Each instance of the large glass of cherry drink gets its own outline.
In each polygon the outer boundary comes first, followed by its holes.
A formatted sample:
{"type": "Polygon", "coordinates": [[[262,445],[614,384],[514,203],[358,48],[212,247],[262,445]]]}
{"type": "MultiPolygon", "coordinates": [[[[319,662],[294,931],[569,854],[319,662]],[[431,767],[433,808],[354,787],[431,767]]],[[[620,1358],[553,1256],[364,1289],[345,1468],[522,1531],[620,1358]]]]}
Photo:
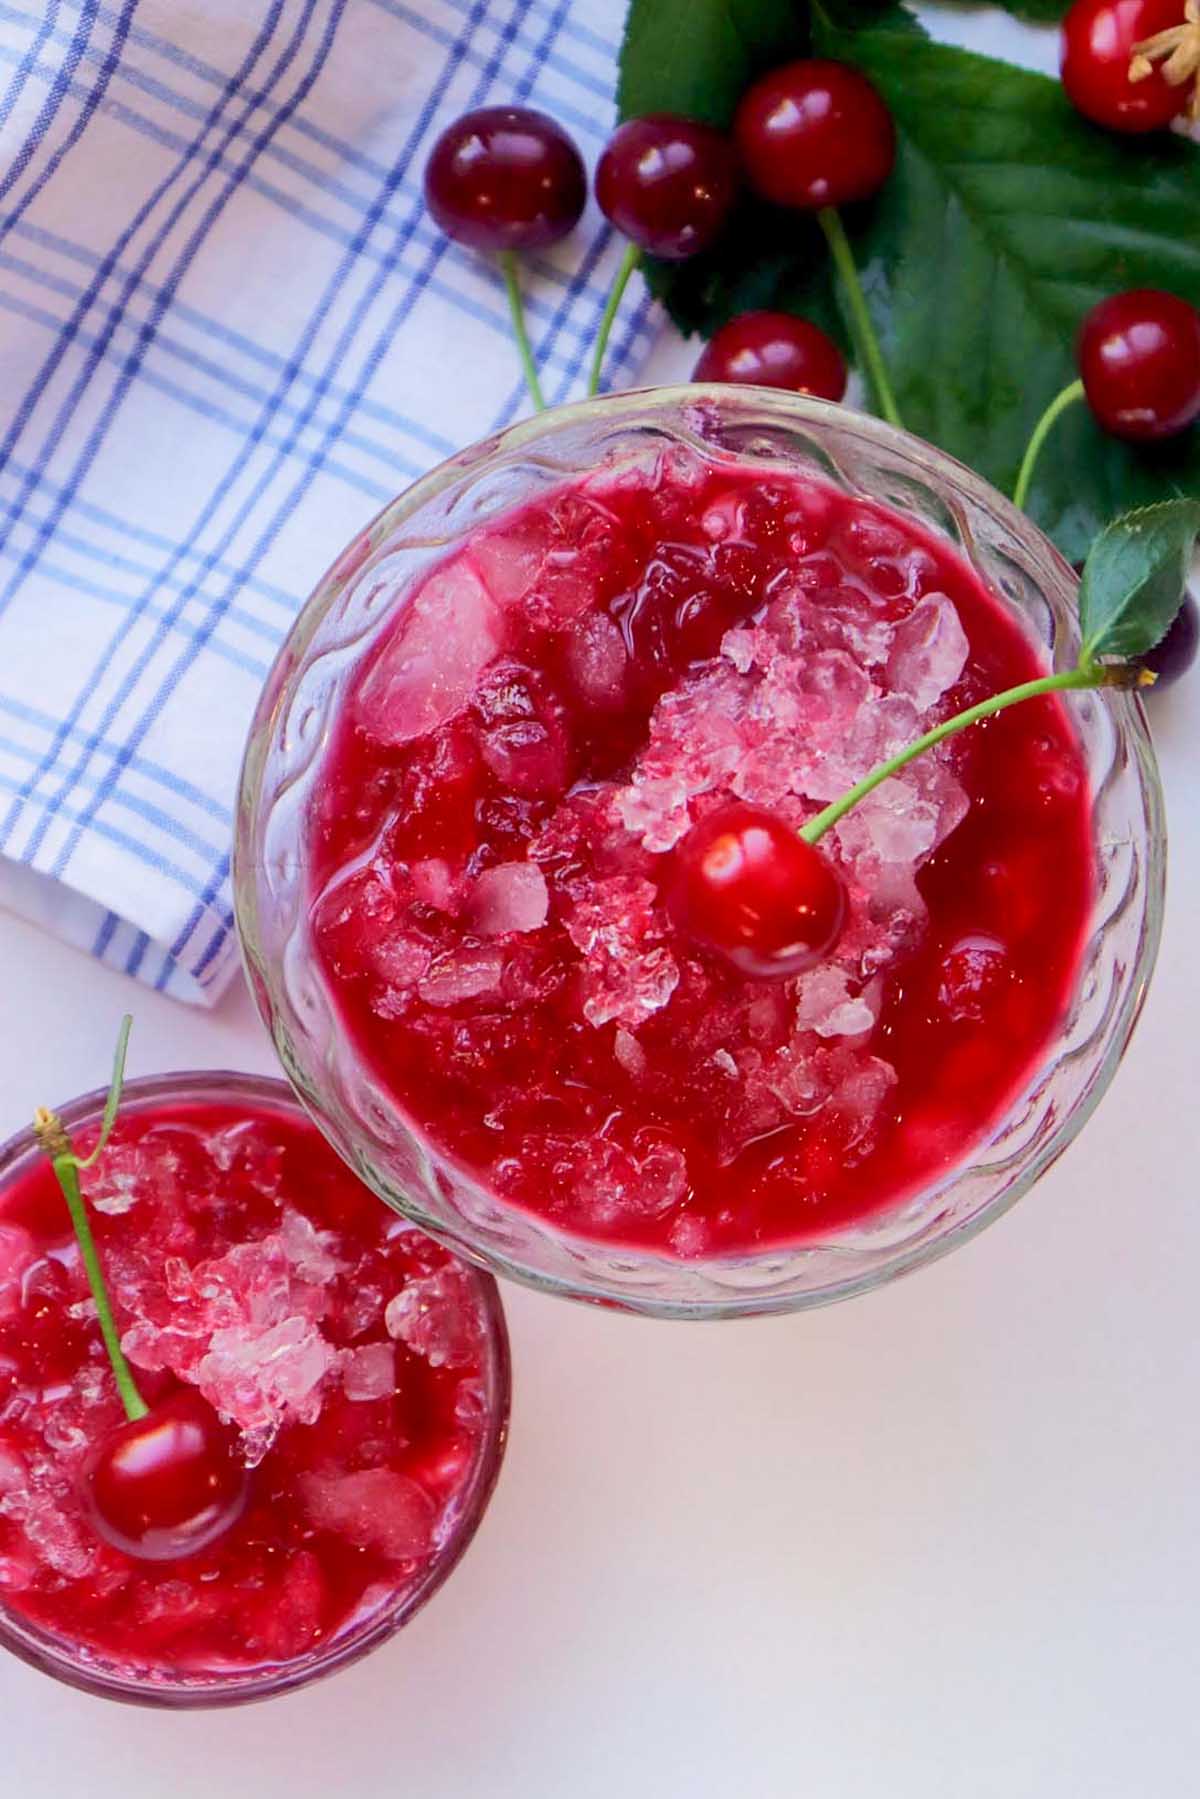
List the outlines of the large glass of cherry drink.
{"type": "Polygon", "coordinates": [[[453,459],[390,506],[333,567],[302,615],[266,687],[243,770],[235,875],[239,925],[256,995],[288,1069],[328,1134],[388,1201],[483,1263],[550,1289],[670,1316],[778,1311],[853,1293],[947,1249],[1010,1204],[1071,1141],[1111,1077],[1137,1014],[1156,946],[1164,875],[1159,786],[1140,704],[1124,692],[1045,697],[1013,708],[912,763],[844,818],[819,844],[844,895],[844,917],[819,959],[792,970],[735,954],[686,881],[698,848],[752,815],[786,848],[794,832],[892,752],[965,706],[1076,658],[1075,580],[1047,540],[988,485],[941,453],[878,422],[786,393],[698,386],[604,399],[543,416],[453,459]]]}
{"type": "MultiPolygon", "coordinates": [[[[495,1284],[384,1208],[328,1147],[283,1083],[234,1074],[180,1074],[129,1084],[108,1147],[80,1179],[117,1327],[147,1418],[127,1423],[66,1206],[49,1160],[27,1132],[0,1151],[0,1643],[56,1677],[104,1696],[175,1707],[233,1703],[288,1691],[340,1667],[391,1636],[439,1586],[472,1538],[498,1472],[508,1417],[508,1348],[495,1284]]],[[[96,1141],[105,1096],[79,1099],[60,1114],[74,1150],[85,1156],[96,1141]]]]}

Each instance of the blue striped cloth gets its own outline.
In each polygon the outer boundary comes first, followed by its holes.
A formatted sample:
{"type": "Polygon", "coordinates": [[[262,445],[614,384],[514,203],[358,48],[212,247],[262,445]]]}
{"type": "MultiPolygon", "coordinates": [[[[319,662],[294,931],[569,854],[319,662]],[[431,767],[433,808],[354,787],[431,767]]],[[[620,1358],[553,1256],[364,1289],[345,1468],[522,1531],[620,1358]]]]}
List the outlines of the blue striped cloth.
{"type": "MultiPolygon", "coordinates": [[[[183,999],[212,1001],[236,966],[229,887],[232,800],[243,735],[275,649],[320,572],[378,506],[430,465],[525,410],[497,270],[444,240],[422,210],[421,173],[433,137],[457,113],[483,103],[528,102],[557,116],[593,162],[611,122],[620,0],[0,0],[0,900],[112,964],[183,999]]],[[[551,401],[576,394],[619,250],[593,210],[571,240],[535,260],[528,287],[532,338],[551,401]]],[[[628,305],[608,365],[613,386],[629,381],[651,341],[652,317],[645,302],[628,305]]]]}

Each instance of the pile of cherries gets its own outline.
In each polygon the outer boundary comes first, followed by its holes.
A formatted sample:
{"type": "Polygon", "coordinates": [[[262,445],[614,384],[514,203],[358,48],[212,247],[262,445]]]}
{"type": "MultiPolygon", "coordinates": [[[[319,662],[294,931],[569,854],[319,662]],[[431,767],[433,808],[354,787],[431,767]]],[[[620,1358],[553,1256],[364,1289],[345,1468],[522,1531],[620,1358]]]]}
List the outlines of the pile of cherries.
{"type": "MultiPolygon", "coordinates": [[[[807,58],[765,74],[742,98],[729,135],[696,120],[662,113],[629,119],[609,139],[595,170],[595,194],[602,212],[632,246],[629,253],[677,262],[715,246],[744,187],[780,208],[816,214],[873,199],[893,171],[897,140],[888,107],[868,79],[848,64],[807,58]]],[[[559,124],[541,112],[519,107],[489,107],[467,113],[448,126],[435,143],[424,174],[427,203],[438,224],[458,243],[508,257],[554,244],[575,228],[587,199],[587,175],[578,148],[559,124]]],[[[1067,94],[1090,119],[1124,132],[1158,130],[1195,105],[1200,88],[1200,0],[1163,0],[1076,0],[1064,26],[1063,79],[1067,94]],[[1198,78],[1195,86],[1178,78],[1179,56],[1198,78]]],[[[1100,428],[1135,445],[1158,442],[1189,429],[1200,416],[1200,313],[1186,301],[1159,289],[1135,289],[1095,305],[1082,322],[1075,349],[1084,398],[1100,428]]],[[[773,309],[736,315],[717,331],[696,362],[693,379],[787,389],[835,402],[845,395],[848,371],[839,347],[814,323],[773,309]]],[[[1168,636],[1148,660],[1165,686],[1192,662],[1200,635],[1200,614],[1189,596],[1168,636]]]]}
{"type": "MultiPolygon", "coordinates": [[[[893,169],[896,136],[886,105],[870,82],[854,68],[832,61],[813,59],[792,63],[765,76],[744,95],[731,136],[699,121],[664,113],[631,119],[619,126],[602,152],[595,173],[595,195],[602,212],[637,252],[663,260],[681,261],[711,249],[723,233],[744,184],[771,203],[808,212],[870,199],[893,169]]],[[[578,150],[561,126],[544,114],[524,108],[489,107],[468,113],[451,124],[436,141],[424,175],[429,211],[451,238],[479,250],[503,253],[541,249],[565,237],[579,221],[587,195],[586,171],[578,150]]],[[[814,324],[778,311],[753,311],[729,321],[708,344],[696,367],[695,378],[784,388],[837,402],[846,393],[847,369],[838,346],[814,324]]]]}

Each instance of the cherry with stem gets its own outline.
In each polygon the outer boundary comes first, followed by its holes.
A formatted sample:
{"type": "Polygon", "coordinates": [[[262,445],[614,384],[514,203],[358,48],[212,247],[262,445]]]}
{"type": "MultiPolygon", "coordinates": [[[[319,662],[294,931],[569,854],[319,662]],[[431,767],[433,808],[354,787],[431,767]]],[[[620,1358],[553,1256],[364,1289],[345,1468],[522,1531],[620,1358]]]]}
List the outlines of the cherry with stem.
{"type": "Polygon", "coordinates": [[[610,138],[598,162],[595,177],[596,199],[606,218],[627,241],[598,329],[588,385],[589,396],[598,393],[605,355],[620,302],[643,254],[667,261],[684,261],[711,247],[723,230],[740,188],[736,155],[731,141],[714,127],[679,115],[663,113],[632,118],[621,124],[610,138]]]}
{"type": "Polygon", "coordinates": [[[839,208],[871,200],[888,180],[895,162],[895,129],[886,103],[868,79],[850,65],[815,57],[790,63],[763,76],[742,98],[735,120],[735,137],[749,184],[760,196],[775,205],[814,214],[829,247],[859,359],[879,412],[892,426],[903,428],[900,413],[839,208]]]}
{"type": "Polygon", "coordinates": [[[770,813],[736,803],[719,809],[691,828],[676,850],[667,903],[678,924],[741,972],[763,979],[788,979],[818,963],[837,939],[846,910],[838,871],[815,847],[855,807],[908,764],[947,739],[1019,703],[1052,694],[1108,686],[1128,687],[1152,684],[1154,673],[1128,665],[1097,664],[1083,653],[1076,668],[1033,679],[996,694],[936,726],[869,771],[866,776],[794,831],[770,813]]]}
{"type": "Polygon", "coordinates": [[[550,116],[525,107],[484,107],[460,116],[440,134],[429,156],[424,175],[424,195],[431,215],[451,240],[499,258],[514,336],[530,399],[538,412],[545,409],[545,400],[527,328],[517,254],[550,246],[566,236],[578,221],[586,200],[586,174],[581,156],[571,137],[550,116]]]}
{"type": "Polygon", "coordinates": [[[117,1117],[132,1019],[126,1014],[119,1030],[112,1075],[97,1142],[89,1156],[80,1158],[59,1115],[40,1107],[34,1117],[34,1137],[49,1159],[66,1202],[126,1422],[94,1445],[84,1471],[84,1502],[98,1534],[115,1547],[135,1558],[164,1562],[199,1552],[225,1533],[243,1512],[248,1492],[248,1474],[237,1453],[234,1435],[198,1391],[183,1388],[150,1408],[140,1392],[122,1346],[79,1178],[105,1151],[117,1117]]]}
{"type": "Polygon", "coordinates": [[[1050,403],[1035,426],[1012,493],[1015,505],[1025,509],[1040,454],[1057,420],[1075,404],[1085,401],[1101,430],[1132,444],[1157,443],[1184,432],[1200,417],[1200,313],[1186,301],[1159,289],[1136,289],[1110,296],[1093,306],[1081,323],[1075,351],[1079,374],[1050,403]]]}

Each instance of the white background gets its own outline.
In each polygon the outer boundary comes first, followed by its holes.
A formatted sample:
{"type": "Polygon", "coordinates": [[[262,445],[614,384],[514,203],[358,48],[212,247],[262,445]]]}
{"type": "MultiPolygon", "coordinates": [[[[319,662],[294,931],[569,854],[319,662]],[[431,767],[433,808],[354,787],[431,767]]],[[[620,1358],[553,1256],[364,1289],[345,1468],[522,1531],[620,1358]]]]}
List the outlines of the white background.
{"type": "MultiPolygon", "coordinates": [[[[510,1454],[493,1506],[466,1561],[434,1604],[395,1643],[323,1686],[246,1711],[169,1717],[81,1697],[7,1658],[0,1665],[0,1796],[87,1799],[404,1799],[710,1798],[933,1799],[1170,1799],[1195,1792],[1200,1752],[1200,1488],[1195,1029],[1200,1007],[1199,674],[1153,707],[1172,830],[1171,903],[1157,980],[1127,1063],[1083,1139],[1012,1215],[950,1259],[867,1299],[794,1319],[697,1326],[636,1321],[507,1288],[517,1383],[510,1454]]],[[[17,1128],[33,1109],[103,1082],[119,1013],[137,1010],[131,1072],[218,1065],[270,1070],[273,1058],[241,988],[208,1017],[144,993],[17,921],[0,917],[0,1133],[17,1128]]],[[[1010,51],[1020,42],[1009,23],[985,17],[964,30],[981,47],[1010,51]]],[[[665,348],[659,371],[680,367],[679,351],[665,348]]]]}

